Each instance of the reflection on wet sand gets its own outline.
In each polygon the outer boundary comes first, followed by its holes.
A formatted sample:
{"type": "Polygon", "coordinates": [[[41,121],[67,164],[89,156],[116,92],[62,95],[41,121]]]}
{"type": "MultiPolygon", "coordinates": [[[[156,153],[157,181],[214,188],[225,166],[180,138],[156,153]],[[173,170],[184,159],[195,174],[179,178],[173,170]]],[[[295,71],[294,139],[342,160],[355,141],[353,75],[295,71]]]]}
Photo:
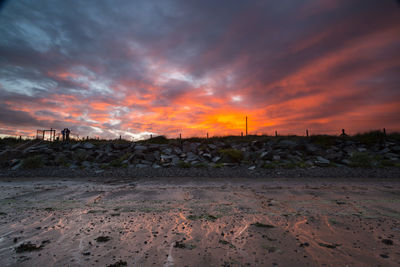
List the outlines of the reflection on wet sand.
{"type": "Polygon", "coordinates": [[[396,248],[400,241],[400,181],[380,181],[358,182],[338,181],[310,182],[298,180],[236,180],[222,179],[194,182],[189,180],[169,181],[160,180],[146,181],[115,181],[111,183],[85,180],[44,181],[23,179],[18,181],[0,181],[0,261],[2,266],[62,266],[95,266],[126,262],[128,266],[246,266],[282,265],[287,266],[345,266],[397,266],[400,262],[400,253],[396,248]]]}

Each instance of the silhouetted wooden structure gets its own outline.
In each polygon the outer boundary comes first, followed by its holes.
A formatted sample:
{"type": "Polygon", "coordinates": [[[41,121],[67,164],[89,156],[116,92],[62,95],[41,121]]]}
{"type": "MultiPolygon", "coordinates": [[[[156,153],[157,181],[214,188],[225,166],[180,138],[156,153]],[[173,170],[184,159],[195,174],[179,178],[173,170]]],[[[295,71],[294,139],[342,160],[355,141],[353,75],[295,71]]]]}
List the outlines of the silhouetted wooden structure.
{"type": "Polygon", "coordinates": [[[55,129],[51,128],[50,130],[44,130],[38,129],[37,132],[36,139],[40,139],[45,140],[46,134],[47,133],[49,133],[49,139],[47,140],[51,141],[55,141],[56,132],[55,129]]]}

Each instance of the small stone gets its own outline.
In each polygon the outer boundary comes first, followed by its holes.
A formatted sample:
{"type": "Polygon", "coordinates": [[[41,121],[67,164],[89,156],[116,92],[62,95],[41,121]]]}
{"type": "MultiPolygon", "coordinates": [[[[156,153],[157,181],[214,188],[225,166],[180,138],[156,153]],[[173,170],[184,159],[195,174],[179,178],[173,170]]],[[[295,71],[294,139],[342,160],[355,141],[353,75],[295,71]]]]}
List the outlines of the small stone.
{"type": "Polygon", "coordinates": [[[384,243],[386,245],[393,245],[393,241],[390,239],[382,239],[382,243],[384,243]]]}
{"type": "Polygon", "coordinates": [[[278,161],[282,158],[278,155],[273,155],[272,159],[275,161],[278,161]]]}
{"type": "Polygon", "coordinates": [[[212,162],[216,163],[217,162],[222,158],[218,156],[214,156],[216,157],[212,158],[212,162]]]}
{"type": "Polygon", "coordinates": [[[320,166],[324,167],[329,165],[330,163],[330,161],[320,156],[317,156],[315,163],[318,166],[320,166]]]}

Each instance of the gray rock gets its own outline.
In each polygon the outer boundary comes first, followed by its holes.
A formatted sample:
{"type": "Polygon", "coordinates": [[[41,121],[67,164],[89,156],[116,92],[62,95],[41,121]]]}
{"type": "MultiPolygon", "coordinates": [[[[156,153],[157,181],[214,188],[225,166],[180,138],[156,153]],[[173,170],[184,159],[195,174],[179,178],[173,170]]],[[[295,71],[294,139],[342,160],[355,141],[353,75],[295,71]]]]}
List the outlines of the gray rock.
{"type": "Polygon", "coordinates": [[[49,155],[54,153],[54,150],[49,148],[45,149],[44,148],[41,152],[49,155]]]}
{"type": "Polygon", "coordinates": [[[79,167],[75,164],[71,164],[69,167],[69,169],[74,170],[74,169],[78,169],[79,167]]]}
{"type": "Polygon", "coordinates": [[[175,166],[179,164],[180,160],[180,158],[178,156],[174,155],[173,155],[172,154],[171,165],[174,165],[175,166]]]}
{"type": "Polygon", "coordinates": [[[351,161],[347,159],[343,159],[341,162],[346,165],[351,165],[351,161]]]}
{"type": "Polygon", "coordinates": [[[91,168],[92,166],[92,164],[88,161],[83,161],[81,165],[82,166],[85,168],[91,168]]]}
{"type": "Polygon", "coordinates": [[[257,167],[253,165],[254,166],[249,167],[248,170],[253,170],[257,167]]]}
{"type": "Polygon", "coordinates": [[[283,140],[278,143],[278,147],[280,148],[289,149],[287,148],[291,149],[297,146],[298,144],[296,142],[289,140],[283,140]]]}
{"type": "Polygon", "coordinates": [[[79,142],[71,146],[71,150],[75,150],[79,148],[81,148],[81,143],[79,142]]]}
{"type": "Polygon", "coordinates": [[[216,163],[217,162],[222,158],[218,156],[216,156],[212,158],[212,162],[216,163]]]}
{"type": "Polygon", "coordinates": [[[214,150],[218,147],[216,145],[212,144],[208,144],[208,147],[213,150],[214,150]]]}
{"type": "Polygon", "coordinates": [[[158,150],[162,147],[161,146],[160,144],[150,144],[148,147],[148,149],[152,151],[158,150]]]}
{"type": "Polygon", "coordinates": [[[338,152],[326,155],[326,158],[329,160],[340,160],[343,156],[343,152],[340,151],[338,152]]]}
{"type": "Polygon", "coordinates": [[[154,163],[146,160],[140,160],[140,162],[138,163],[144,164],[150,166],[154,163]]]}
{"type": "Polygon", "coordinates": [[[122,150],[130,147],[130,144],[128,143],[123,144],[115,143],[114,142],[113,147],[114,149],[118,150],[122,150]]]}
{"type": "Polygon", "coordinates": [[[93,143],[87,142],[85,144],[84,142],[83,148],[88,149],[94,149],[95,147],[95,145],[91,144],[93,143]]]}
{"type": "Polygon", "coordinates": [[[172,160],[173,156],[171,155],[167,155],[161,154],[160,156],[160,160],[162,163],[169,162],[172,160]]]}
{"type": "Polygon", "coordinates": [[[171,155],[172,151],[172,149],[171,148],[167,148],[167,149],[162,150],[162,153],[166,155],[171,155]]]}
{"type": "Polygon", "coordinates": [[[378,153],[382,154],[389,153],[390,151],[390,149],[386,147],[387,148],[385,148],[378,153]]]}
{"type": "Polygon", "coordinates": [[[147,164],[138,163],[140,164],[136,164],[135,167],[138,168],[146,168],[151,166],[147,164]]]}
{"type": "Polygon", "coordinates": [[[174,150],[175,154],[179,154],[178,155],[182,154],[183,151],[178,147],[175,147],[174,150]]]}
{"type": "Polygon", "coordinates": [[[202,156],[207,159],[210,160],[212,158],[211,154],[207,153],[203,153],[202,156]]]}
{"type": "Polygon", "coordinates": [[[277,161],[278,161],[282,158],[278,155],[273,155],[272,160],[277,161]]]}
{"type": "Polygon", "coordinates": [[[388,159],[398,158],[398,155],[394,153],[387,153],[383,155],[385,156],[384,157],[388,159]]]}
{"type": "Polygon", "coordinates": [[[263,160],[271,158],[270,157],[270,155],[268,151],[264,151],[266,152],[262,152],[260,156],[260,159],[264,159],[263,160]]]}
{"type": "Polygon", "coordinates": [[[154,154],[150,153],[146,153],[145,155],[144,153],[144,160],[151,162],[155,161],[155,159],[154,154]]]}
{"type": "Polygon", "coordinates": [[[324,158],[320,156],[317,156],[315,162],[316,165],[319,166],[327,166],[331,163],[330,162],[329,160],[324,158]]]}
{"type": "Polygon", "coordinates": [[[16,165],[17,165],[22,161],[19,159],[12,159],[10,162],[10,166],[13,167],[16,165]]]}
{"type": "Polygon", "coordinates": [[[185,141],[183,145],[183,152],[187,153],[190,152],[194,152],[192,153],[196,152],[197,148],[199,145],[199,143],[191,143],[187,141],[185,141]]]}
{"type": "Polygon", "coordinates": [[[159,151],[155,151],[154,150],[153,155],[156,161],[160,161],[160,152],[159,151]]]}
{"type": "Polygon", "coordinates": [[[18,163],[11,168],[11,170],[18,170],[22,168],[22,162],[20,162],[18,163]]]}
{"type": "Polygon", "coordinates": [[[136,145],[134,148],[135,151],[142,151],[147,150],[147,147],[142,145],[136,145]]]}
{"type": "Polygon", "coordinates": [[[306,145],[305,147],[307,152],[312,154],[313,153],[317,152],[319,150],[318,147],[312,144],[306,144],[306,145]]]}
{"type": "Polygon", "coordinates": [[[187,155],[187,161],[195,161],[199,159],[199,157],[193,153],[192,152],[188,152],[187,155]]]}

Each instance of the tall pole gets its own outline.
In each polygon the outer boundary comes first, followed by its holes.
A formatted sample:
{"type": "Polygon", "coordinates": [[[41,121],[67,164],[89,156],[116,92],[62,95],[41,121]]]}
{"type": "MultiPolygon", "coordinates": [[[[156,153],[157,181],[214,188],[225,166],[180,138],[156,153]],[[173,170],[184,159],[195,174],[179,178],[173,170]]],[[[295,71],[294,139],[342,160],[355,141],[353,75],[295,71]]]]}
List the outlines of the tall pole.
{"type": "Polygon", "coordinates": [[[246,137],[248,134],[248,128],[247,115],[246,118],[246,137]]]}

